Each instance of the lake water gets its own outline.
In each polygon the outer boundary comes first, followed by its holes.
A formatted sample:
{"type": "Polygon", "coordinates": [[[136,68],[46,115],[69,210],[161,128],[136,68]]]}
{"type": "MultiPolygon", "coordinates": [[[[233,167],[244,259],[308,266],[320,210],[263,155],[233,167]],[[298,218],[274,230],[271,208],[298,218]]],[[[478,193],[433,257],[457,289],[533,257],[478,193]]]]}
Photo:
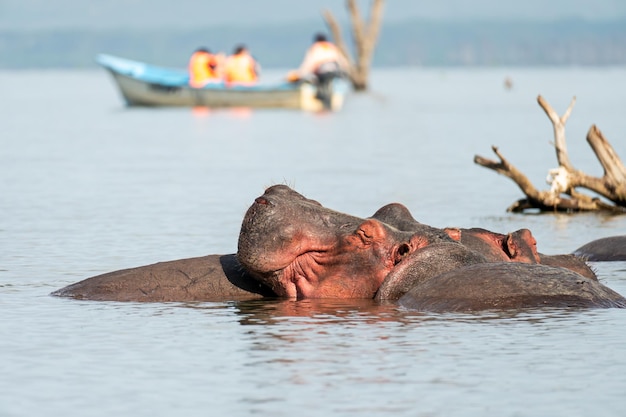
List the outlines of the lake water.
{"type": "MultiPolygon", "coordinates": [[[[535,101],[539,93],[562,115],[574,94],[578,99],[566,128],[571,161],[578,169],[599,176],[603,173],[584,137],[591,124],[597,124],[622,158],[626,159],[626,68],[608,69],[377,69],[372,75],[372,92],[348,97],[343,111],[335,114],[314,114],[280,110],[195,112],[190,109],[126,109],[105,71],[0,72],[0,365],[0,416],[211,416],[215,415],[328,416],[622,416],[626,405],[626,310],[573,310],[553,309],[474,314],[421,314],[367,301],[283,301],[149,304],[81,301],[48,296],[53,290],[100,273],[172,259],[235,252],[240,223],[247,208],[270,184],[283,183],[331,208],[366,218],[388,202],[403,202],[419,221],[436,226],[482,227],[502,233],[529,227],[537,238],[540,253],[568,253],[592,239],[626,233],[626,216],[506,213],[506,208],[523,195],[511,180],[472,163],[476,154],[496,159],[490,147],[494,145],[542,190],[548,169],[556,166],[551,123],[535,101]],[[512,91],[503,87],[507,75],[515,82],[512,91]]],[[[626,295],[626,262],[593,264],[602,282],[626,295]]]]}

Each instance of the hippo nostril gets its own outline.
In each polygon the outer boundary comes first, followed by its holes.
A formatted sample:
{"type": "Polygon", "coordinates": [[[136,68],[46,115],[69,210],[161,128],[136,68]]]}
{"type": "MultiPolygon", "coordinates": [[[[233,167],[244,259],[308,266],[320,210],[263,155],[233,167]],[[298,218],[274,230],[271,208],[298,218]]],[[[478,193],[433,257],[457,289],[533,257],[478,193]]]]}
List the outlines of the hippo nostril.
{"type": "Polygon", "coordinates": [[[263,205],[269,205],[270,203],[266,198],[262,197],[259,197],[255,199],[255,203],[263,205]]]}

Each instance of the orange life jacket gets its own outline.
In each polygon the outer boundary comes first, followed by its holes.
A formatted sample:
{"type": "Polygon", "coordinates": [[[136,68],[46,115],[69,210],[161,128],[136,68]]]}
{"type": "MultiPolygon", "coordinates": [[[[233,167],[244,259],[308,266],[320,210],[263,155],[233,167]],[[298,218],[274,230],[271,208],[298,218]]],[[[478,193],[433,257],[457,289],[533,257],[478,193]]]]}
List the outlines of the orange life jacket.
{"type": "Polygon", "coordinates": [[[241,53],[237,55],[232,55],[226,60],[224,71],[224,78],[227,83],[231,83],[252,84],[256,82],[258,77],[256,71],[256,67],[257,65],[254,59],[247,53],[241,53]]]}
{"type": "Polygon", "coordinates": [[[190,79],[189,84],[193,87],[202,87],[208,82],[216,80],[219,78],[219,69],[218,67],[219,63],[216,56],[207,52],[197,51],[191,56],[188,67],[190,79]]]}

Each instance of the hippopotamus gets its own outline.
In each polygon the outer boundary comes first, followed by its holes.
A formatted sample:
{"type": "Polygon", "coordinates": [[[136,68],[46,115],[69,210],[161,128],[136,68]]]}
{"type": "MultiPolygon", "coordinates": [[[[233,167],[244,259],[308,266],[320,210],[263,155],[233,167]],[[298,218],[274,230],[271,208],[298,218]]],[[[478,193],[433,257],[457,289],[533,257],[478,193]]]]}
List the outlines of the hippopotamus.
{"type": "MultiPolygon", "coordinates": [[[[441,306],[445,306],[444,294],[453,290],[449,286],[464,286],[464,279],[450,277],[470,266],[482,271],[482,276],[498,277],[506,274],[514,283],[516,275],[528,275],[534,279],[526,299],[545,300],[545,295],[564,296],[569,290],[557,280],[560,275],[592,281],[591,287],[598,289],[598,297],[614,303],[601,303],[592,298],[578,303],[593,307],[619,305],[619,296],[599,291],[605,288],[596,281],[560,267],[544,265],[540,268],[529,269],[544,259],[538,254],[531,233],[524,230],[507,235],[501,235],[480,229],[441,229],[422,224],[414,220],[406,208],[396,203],[383,208],[370,218],[361,218],[329,209],[284,185],[276,185],[269,188],[253,202],[243,218],[236,254],[216,255],[166,262],[99,275],[68,286],[53,293],[54,295],[97,300],[142,301],[201,301],[234,300],[269,297],[301,298],[375,298],[380,301],[405,300],[400,304],[410,306],[407,298],[415,295],[423,285],[435,286],[440,283],[441,306]]],[[[510,287],[504,288],[493,283],[472,291],[472,298],[480,308],[481,298],[515,299],[510,287]]],[[[529,305],[510,303],[509,307],[529,305]]]]}
{"type": "Polygon", "coordinates": [[[597,239],[582,246],[574,251],[573,254],[586,260],[595,262],[602,261],[626,261],[626,235],[620,235],[597,239]]]}
{"type": "Polygon", "coordinates": [[[282,297],[299,298],[373,298],[384,279],[403,259],[418,248],[442,241],[454,242],[443,230],[424,226],[419,233],[401,231],[374,218],[365,219],[338,212],[324,207],[317,201],[308,199],[285,185],[276,185],[267,189],[264,194],[256,199],[244,216],[238,243],[237,258],[245,270],[282,297]]]}
{"type": "Polygon", "coordinates": [[[252,204],[243,221],[238,254],[215,255],[165,262],[107,273],[86,279],[53,292],[52,295],[95,300],[131,301],[203,301],[243,299],[269,297],[318,298],[373,298],[386,275],[412,249],[441,240],[452,241],[447,235],[438,229],[425,227],[425,231],[418,236],[413,233],[401,232],[377,220],[359,218],[325,208],[318,202],[308,199],[286,186],[272,186],[252,204]],[[265,225],[261,216],[254,216],[256,212],[277,213],[265,225]],[[296,258],[293,267],[287,268],[291,258],[296,258]],[[306,248],[306,253],[298,253],[299,248],[306,248]],[[291,240],[295,243],[294,248],[287,245],[291,240]],[[254,265],[252,274],[247,268],[254,265]],[[268,226],[262,232],[260,226],[268,226]]]}
{"type": "Polygon", "coordinates": [[[376,296],[377,301],[393,301],[406,308],[433,312],[474,311],[490,309],[514,309],[538,307],[593,307],[602,308],[615,307],[626,308],[626,300],[619,294],[594,279],[588,278],[568,269],[533,263],[519,262],[492,262],[481,254],[461,245],[451,245],[447,243],[439,243],[422,248],[414,253],[389,274],[382,284],[376,296]]]}
{"type": "MultiPolygon", "coordinates": [[[[465,228],[447,227],[443,229],[453,240],[461,243],[466,247],[481,254],[490,262],[518,262],[535,264],[536,263],[569,269],[591,279],[598,280],[594,272],[581,257],[571,254],[547,255],[537,252],[536,240],[529,229],[521,229],[506,235],[479,228],[465,228]]],[[[405,206],[399,203],[391,203],[379,209],[373,216],[378,219],[401,230],[419,232],[426,226],[416,220],[405,206]]]]}
{"type": "MultiPolygon", "coordinates": [[[[447,227],[442,230],[456,241],[482,254],[490,261],[508,261],[532,263],[539,263],[540,259],[536,249],[536,241],[528,229],[522,229],[506,235],[496,233],[480,228],[465,229],[453,227],[447,227]]],[[[391,203],[379,209],[372,217],[380,220],[400,230],[418,232],[426,226],[415,219],[407,208],[399,203],[391,203]]]]}
{"type": "Polygon", "coordinates": [[[407,208],[396,203],[382,208],[370,218],[365,220],[328,209],[284,186],[269,187],[248,210],[244,218],[239,239],[237,258],[246,270],[281,296],[295,298],[321,298],[341,297],[368,298],[373,295],[378,301],[397,300],[401,305],[416,309],[444,311],[447,305],[453,311],[492,308],[519,308],[543,306],[625,307],[626,299],[598,282],[595,276],[589,278],[569,269],[542,264],[531,232],[524,229],[506,236],[479,229],[469,229],[469,245],[463,243],[463,230],[448,231],[421,224],[413,219],[407,208]],[[430,295],[420,299],[422,293],[430,295]]]}

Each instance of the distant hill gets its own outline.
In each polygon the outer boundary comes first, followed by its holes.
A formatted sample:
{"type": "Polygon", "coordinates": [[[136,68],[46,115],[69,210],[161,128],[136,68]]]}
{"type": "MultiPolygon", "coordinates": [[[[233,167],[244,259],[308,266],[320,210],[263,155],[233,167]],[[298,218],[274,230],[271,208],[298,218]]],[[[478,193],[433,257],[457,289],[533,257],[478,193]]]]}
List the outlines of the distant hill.
{"type": "Polygon", "coordinates": [[[444,23],[429,21],[419,21],[385,27],[376,58],[378,64],[387,65],[460,66],[501,66],[606,65],[626,65],[626,20],[602,21],[591,22],[575,19],[550,22],[500,21],[483,21],[444,23]]]}
{"type": "MultiPolygon", "coordinates": [[[[523,66],[586,65],[591,66],[626,65],[626,19],[606,21],[587,21],[570,19],[552,22],[508,21],[486,21],[454,22],[419,20],[384,25],[374,59],[374,66],[523,66]]],[[[311,39],[313,33],[320,29],[319,20],[301,23],[250,27],[209,27],[205,29],[175,30],[90,30],[0,31],[0,68],[9,69],[40,68],[93,68],[95,55],[103,52],[166,66],[184,66],[191,52],[198,46],[229,52],[238,43],[246,43],[264,68],[289,68],[298,65],[311,39]]],[[[344,36],[350,40],[345,25],[344,36]]]]}

